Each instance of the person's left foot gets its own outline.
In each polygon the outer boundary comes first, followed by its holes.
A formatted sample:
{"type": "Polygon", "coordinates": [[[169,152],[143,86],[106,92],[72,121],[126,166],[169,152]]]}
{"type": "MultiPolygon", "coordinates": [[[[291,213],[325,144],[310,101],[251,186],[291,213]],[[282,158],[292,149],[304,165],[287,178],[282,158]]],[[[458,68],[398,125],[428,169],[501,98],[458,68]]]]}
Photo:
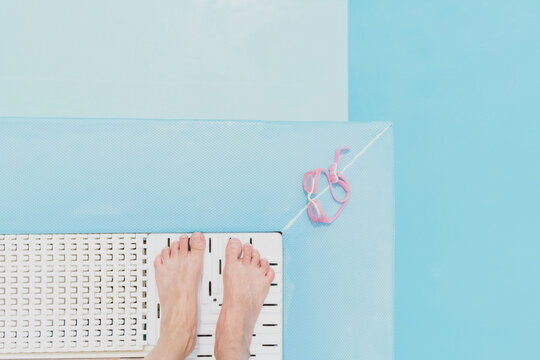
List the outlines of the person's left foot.
{"type": "Polygon", "coordinates": [[[154,262],[156,280],[161,307],[161,321],[159,342],[164,342],[170,346],[174,346],[177,354],[182,359],[188,356],[194,349],[196,338],[198,303],[198,291],[202,273],[205,244],[204,236],[199,232],[192,234],[188,244],[188,236],[182,236],[179,241],[174,241],[171,246],[164,249],[156,258],[154,262]]]}

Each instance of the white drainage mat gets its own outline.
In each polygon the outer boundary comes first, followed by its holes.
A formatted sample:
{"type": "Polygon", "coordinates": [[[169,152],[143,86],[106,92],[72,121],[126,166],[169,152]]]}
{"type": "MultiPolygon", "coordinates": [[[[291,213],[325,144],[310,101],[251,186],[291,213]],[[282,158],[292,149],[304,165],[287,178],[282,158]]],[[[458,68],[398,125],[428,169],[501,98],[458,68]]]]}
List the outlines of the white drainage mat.
{"type": "MultiPolygon", "coordinates": [[[[145,356],[156,343],[159,336],[160,307],[154,280],[153,260],[163,247],[179,238],[181,234],[52,234],[30,235],[0,235],[0,359],[102,357],[145,356]]],[[[207,245],[199,298],[200,306],[198,336],[195,350],[188,359],[212,359],[216,324],[222,304],[223,288],[222,274],[225,263],[225,246],[230,237],[237,237],[244,243],[251,243],[268,259],[276,274],[254,331],[251,352],[257,360],[282,359],[282,240],[280,232],[268,233],[221,233],[205,234],[207,245]]]]}

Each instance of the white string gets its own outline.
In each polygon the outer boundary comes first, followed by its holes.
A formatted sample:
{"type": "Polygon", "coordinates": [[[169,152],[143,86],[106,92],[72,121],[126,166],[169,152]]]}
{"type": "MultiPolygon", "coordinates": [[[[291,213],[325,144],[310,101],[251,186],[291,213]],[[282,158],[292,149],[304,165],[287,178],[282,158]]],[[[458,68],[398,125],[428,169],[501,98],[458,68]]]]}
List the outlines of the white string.
{"type": "MultiPolygon", "coordinates": [[[[356,160],[360,157],[393,125],[390,124],[385,128],[370,141],[358,154],[356,154],[354,158],[343,168],[342,173],[345,173],[346,170],[353,165],[356,160]]],[[[281,232],[284,233],[293,225],[307,208],[307,205],[306,205],[292,218],[282,230],[281,232]]],[[[316,199],[328,191],[331,185],[329,184],[317,195],[312,199],[316,199]]]]}
{"type": "MultiPolygon", "coordinates": [[[[309,192],[307,197],[310,203],[312,203],[316,210],[319,215],[321,214],[316,203],[315,203],[314,199],[311,198],[311,196],[313,193],[314,188],[315,184],[315,177],[313,177],[311,189],[311,191],[309,192]]],[[[307,206],[306,207],[307,209],[307,206]]]]}

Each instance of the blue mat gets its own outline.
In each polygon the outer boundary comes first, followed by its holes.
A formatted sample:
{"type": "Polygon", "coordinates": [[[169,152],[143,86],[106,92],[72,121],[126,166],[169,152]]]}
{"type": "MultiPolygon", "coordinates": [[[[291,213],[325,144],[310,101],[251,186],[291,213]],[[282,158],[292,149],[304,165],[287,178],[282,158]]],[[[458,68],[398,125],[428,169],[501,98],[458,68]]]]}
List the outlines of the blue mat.
{"type": "MultiPolygon", "coordinates": [[[[394,232],[393,147],[391,123],[320,123],[201,121],[100,120],[72,120],[2,119],[0,125],[0,233],[87,232],[280,231],[284,232],[284,352],[285,359],[373,359],[390,360],[393,356],[393,287],[394,232]],[[351,151],[341,157],[340,169],[350,164],[345,173],[352,186],[351,198],[341,216],[332,225],[313,225],[305,213],[306,197],[302,185],[303,173],[318,167],[327,167],[333,162],[335,149],[350,145],[351,151]]],[[[335,209],[328,192],[320,198],[329,210],[335,209]]]]}

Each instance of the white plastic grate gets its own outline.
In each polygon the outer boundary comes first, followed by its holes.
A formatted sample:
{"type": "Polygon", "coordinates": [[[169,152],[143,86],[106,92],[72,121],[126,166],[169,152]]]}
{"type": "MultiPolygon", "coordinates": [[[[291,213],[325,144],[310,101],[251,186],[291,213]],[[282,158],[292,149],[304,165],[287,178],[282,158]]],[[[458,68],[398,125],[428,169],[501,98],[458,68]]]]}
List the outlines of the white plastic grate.
{"type": "Polygon", "coordinates": [[[66,234],[62,235],[0,235],[0,350],[2,354],[47,353],[141,351],[145,344],[146,298],[140,295],[147,292],[145,243],[146,234],[66,234]]]}
{"type": "MultiPolygon", "coordinates": [[[[43,358],[145,356],[159,338],[159,306],[152,261],[162,248],[178,238],[182,234],[55,234],[33,235],[0,235],[0,359],[43,358]]],[[[282,359],[282,241],[280,233],[206,233],[207,245],[200,294],[200,314],[197,345],[189,359],[213,358],[215,328],[222,301],[222,272],[225,264],[224,253],[226,244],[230,237],[238,237],[243,243],[250,242],[267,258],[277,274],[256,326],[250,353],[258,359],[282,359]]]]}

